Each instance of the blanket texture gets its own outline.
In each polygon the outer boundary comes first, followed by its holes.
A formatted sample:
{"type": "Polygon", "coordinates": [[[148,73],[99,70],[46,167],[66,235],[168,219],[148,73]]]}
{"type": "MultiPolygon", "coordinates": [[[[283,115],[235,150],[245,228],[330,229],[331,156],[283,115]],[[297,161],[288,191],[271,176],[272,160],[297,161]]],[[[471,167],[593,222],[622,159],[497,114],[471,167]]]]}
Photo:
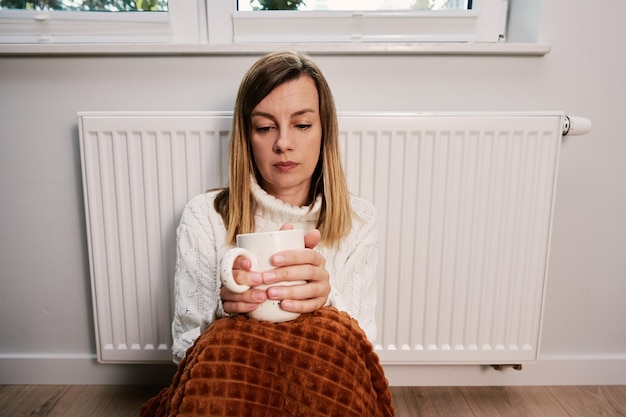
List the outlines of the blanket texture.
{"type": "Polygon", "coordinates": [[[278,417],[296,416],[387,417],[395,414],[388,383],[376,353],[355,320],[330,306],[311,314],[305,314],[293,321],[281,323],[260,322],[242,315],[217,320],[199,337],[181,362],[171,384],[141,407],[140,417],[175,417],[220,416],[255,417],[267,416],[278,417]]]}

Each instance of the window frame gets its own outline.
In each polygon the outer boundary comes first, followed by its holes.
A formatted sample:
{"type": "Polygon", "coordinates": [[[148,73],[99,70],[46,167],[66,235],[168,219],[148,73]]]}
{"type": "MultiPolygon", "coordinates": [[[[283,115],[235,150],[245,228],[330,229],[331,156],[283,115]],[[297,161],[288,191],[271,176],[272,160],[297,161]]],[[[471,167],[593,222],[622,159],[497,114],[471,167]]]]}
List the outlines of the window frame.
{"type": "Polygon", "coordinates": [[[306,43],[378,43],[483,42],[497,43],[505,40],[508,0],[474,0],[472,10],[464,11],[327,11],[309,11],[305,12],[293,11],[234,11],[231,16],[225,14],[218,18],[215,14],[207,16],[210,28],[216,19],[233,21],[231,35],[234,43],[283,43],[287,42],[306,43]]]}
{"type": "Polygon", "coordinates": [[[184,46],[180,50],[198,50],[209,47],[222,52],[255,51],[275,45],[297,46],[303,49],[316,45],[323,50],[370,50],[375,49],[404,51],[424,45],[442,44],[444,50],[454,50],[458,44],[491,44],[504,42],[509,0],[474,0],[472,11],[381,12],[359,11],[316,12],[280,11],[249,12],[237,10],[237,0],[172,0],[168,12],[149,13],[73,12],[10,10],[0,10],[0,45],[36,45],[99,44],[106,45],[127,44],[159,46],[171,51],[177,46],[184,46]],[[319,30],[332,24],[333,31],[319,30]]]}

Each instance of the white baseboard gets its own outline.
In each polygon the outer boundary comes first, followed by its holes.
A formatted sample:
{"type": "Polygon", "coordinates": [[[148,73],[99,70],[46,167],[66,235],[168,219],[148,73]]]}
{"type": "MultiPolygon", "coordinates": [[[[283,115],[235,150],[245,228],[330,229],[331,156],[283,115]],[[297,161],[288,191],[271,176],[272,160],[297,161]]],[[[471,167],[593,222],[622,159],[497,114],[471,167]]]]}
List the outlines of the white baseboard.
{"type": "Polygon", "coordinates": [[[107,385],[158,385],[165,386],[169,384],[176,369],[175,364],[101,364],[97,362],[96,355],[70,354],[56,355],[0,354],[0,385],[13,384],[30,384],[107,385]]]}
{"type": "MultiPolygon", "coordinates": [[[[602,356],[574,356],[544,357],[538,363],[524,364],[521,372],[508,368],[498,372],[490,366],[476,365],[384,365],[385,371],[391,386],[520,386],[543,385],[626,385],[626,355],[602,356]]],[[[54,384],[157,385],[165,386],[169,384],[175,371],[174,364],[99,364],[94,355],[46,355],[0,354],[0,385],[11,384],[54,384]]]]}
{"type": "Polygon", "coordinates": [[[626,355],[602,356],[558,356],[544,357],[535,363],[522,364],[522,370],[507,368],[499,371],[488,365],[385,365],[385,372],[391,386],[520,386],[553,385],[626,385],[626,355]]]}

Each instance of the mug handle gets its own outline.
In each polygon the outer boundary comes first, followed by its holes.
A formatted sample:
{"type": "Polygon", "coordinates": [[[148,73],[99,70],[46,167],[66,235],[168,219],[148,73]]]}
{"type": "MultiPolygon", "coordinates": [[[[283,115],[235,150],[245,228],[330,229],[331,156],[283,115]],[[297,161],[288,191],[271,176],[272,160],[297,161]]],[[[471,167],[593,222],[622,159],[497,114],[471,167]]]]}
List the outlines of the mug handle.
{"type": "Polygon", "coordinates": [[[257,260],[254,254],[244,248],[236,247],[226,252],[221,261],[220,274],[222,284],[230,290],[236,293],[242,293],[248,290],[251,286],[238,284],[234,279],[232,272],[232,270],[235,260],[239,256],[243,256],[247,257],[251,260],[253,268],[257,264],[257,260]]]}

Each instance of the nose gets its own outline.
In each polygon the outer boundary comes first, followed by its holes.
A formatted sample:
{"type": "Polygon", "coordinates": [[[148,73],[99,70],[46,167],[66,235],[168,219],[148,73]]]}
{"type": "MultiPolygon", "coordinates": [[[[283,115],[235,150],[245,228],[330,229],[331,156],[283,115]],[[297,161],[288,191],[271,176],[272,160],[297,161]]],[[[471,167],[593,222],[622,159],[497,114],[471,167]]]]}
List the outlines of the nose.
{"type": "Polygon", "coordinates": [[[281,129],[278,131],[278,135],[274,143],[273,150],[277,153],[283,153],[289,150],[293,150],[293,141],[290,134],[287,129],[281,129]]]}

